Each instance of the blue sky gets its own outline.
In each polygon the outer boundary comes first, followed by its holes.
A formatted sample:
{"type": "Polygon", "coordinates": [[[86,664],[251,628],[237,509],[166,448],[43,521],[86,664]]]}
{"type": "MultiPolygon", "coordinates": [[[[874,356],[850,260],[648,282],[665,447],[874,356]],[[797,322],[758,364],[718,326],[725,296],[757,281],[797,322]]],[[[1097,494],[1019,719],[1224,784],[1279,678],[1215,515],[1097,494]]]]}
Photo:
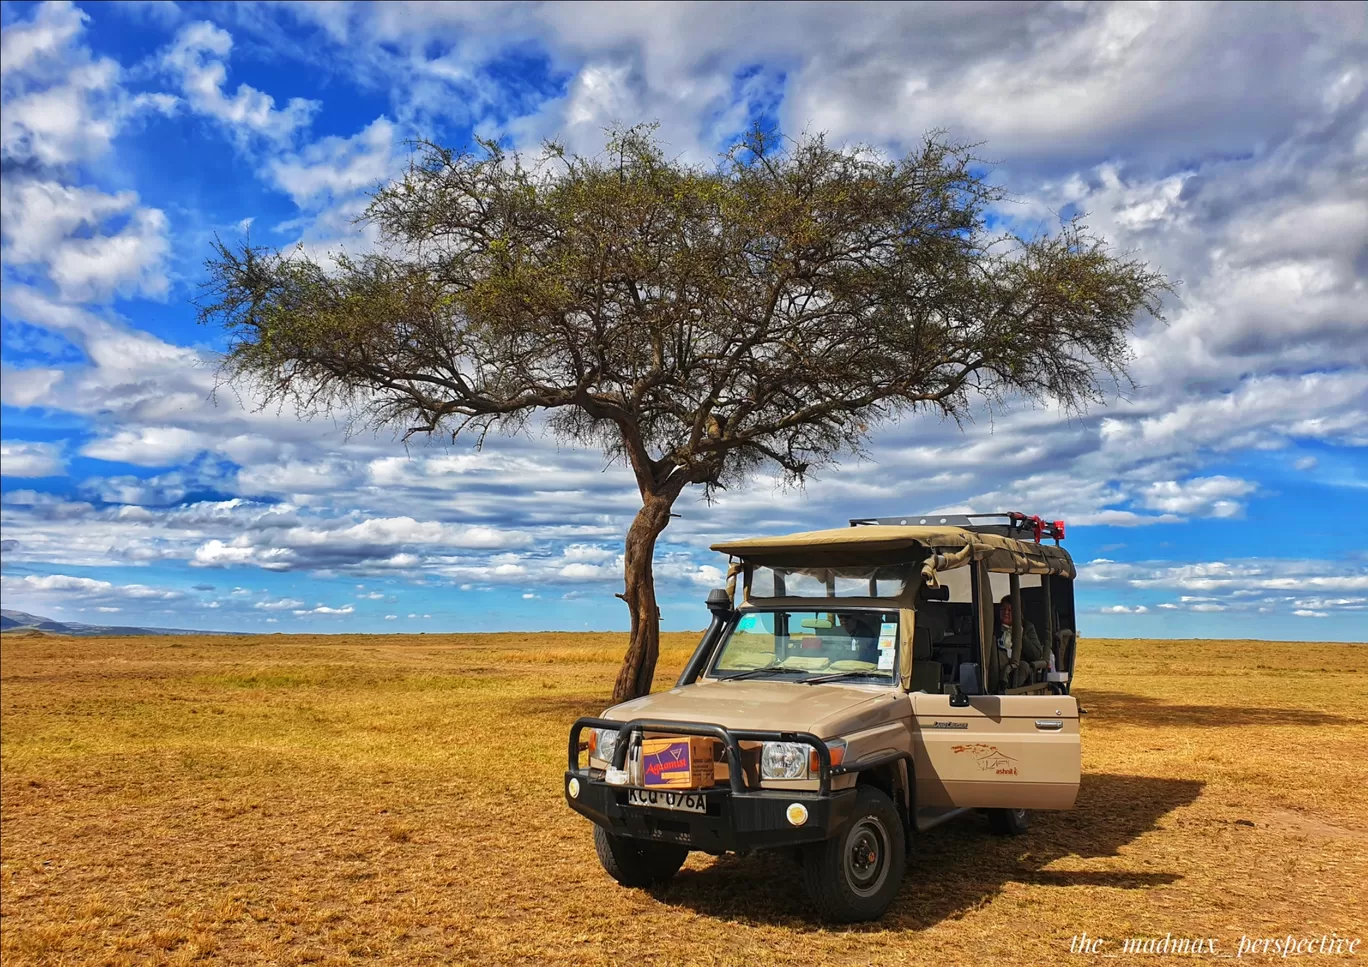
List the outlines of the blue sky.
{"type": "Polygon", "coordinates": [[[3,316],[3,605],[74,621],[269,631],[625,629],[618,557],[636,497],[628,473],[538,432],[491,440],[483,451],[415,444],[269,408],[215,383],[216,332],[197,327],[191,302],[213,235],[327,252],[376,244],[351,223],[370,189],[402,168],[412,136],[462,145],[476,133],[530,149],[549,136],[594,152],[610,123],[655,120],[678,155],[706,162],[752,121],[901,152],[934,127],[983,146],[1012,197],[993,217],[1021,233],[1047,229],[1061,213],[1085,212],[1095,230],[1181,281],[1163,325],[1146,320],[1135,337],[1134,389],[1081,417],[1007,401],[961,428],[921,419],[878,428],[867,452],[792,491],[761,475],[709,506],[686,494],[658,552],[660,595],[667,628],[703,626],[702,595],[720,578],[711,540],[843,524],[847,517],[939,510],[1020,510],[1068,520],[1087,635],[1368,640],[1368,137],[1368,9],[1360,5],[993,5],[823,5],[689,6],[5,3],[2,9],[3,316]]]}

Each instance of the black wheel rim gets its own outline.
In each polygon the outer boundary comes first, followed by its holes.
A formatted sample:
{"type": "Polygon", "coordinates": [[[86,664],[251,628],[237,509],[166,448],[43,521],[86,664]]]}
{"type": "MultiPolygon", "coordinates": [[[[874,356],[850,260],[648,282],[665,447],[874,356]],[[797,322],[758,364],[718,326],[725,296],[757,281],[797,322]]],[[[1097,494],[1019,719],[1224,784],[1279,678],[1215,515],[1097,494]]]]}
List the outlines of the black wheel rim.
{"type": "Polygon", "coordinates": [[[853,892],[861,896],[870,896],[880,889],[887,877],[889,854],[889,840],[887,831],[879,819],[871,816],[863,818],[855,823],[847,839],[844,854],[844,864],[846,877],[853,892]]]}

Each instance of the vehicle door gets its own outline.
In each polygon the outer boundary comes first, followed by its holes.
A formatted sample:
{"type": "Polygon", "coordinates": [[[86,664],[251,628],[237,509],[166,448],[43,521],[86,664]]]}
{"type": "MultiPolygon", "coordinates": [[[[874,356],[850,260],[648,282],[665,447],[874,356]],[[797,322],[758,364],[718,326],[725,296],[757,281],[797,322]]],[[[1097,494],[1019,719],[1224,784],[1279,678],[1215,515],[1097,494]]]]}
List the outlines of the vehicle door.
{"type": "Polygon", "coordinates": [[[996,808],[1069,809],[1074,805],[1080,781],[1081,757],[1077,700],[1068,695],[994,695],[970,696],[966,707],[951,706],[951,696],[918,692],[910,695],[913,708],[915,786],[918,806],[996,808]]]}

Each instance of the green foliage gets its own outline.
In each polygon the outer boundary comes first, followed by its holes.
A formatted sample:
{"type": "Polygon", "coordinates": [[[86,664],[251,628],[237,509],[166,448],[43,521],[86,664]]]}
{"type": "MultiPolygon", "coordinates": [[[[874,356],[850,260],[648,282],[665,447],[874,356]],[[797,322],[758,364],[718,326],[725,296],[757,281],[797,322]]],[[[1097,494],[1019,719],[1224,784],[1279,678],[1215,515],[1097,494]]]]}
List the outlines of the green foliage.
{"type": "Polygon", "coordinates": [[[1140,262],[1113,255],[1077,221],[1034,239],[993,235],[984,214],[1003,194],[984,179],[970,150],[935,135],[906,157],[890,159],[864,148],[836,149],[817,136],[787,143],[753,132],[711,168],[667,158],[651,126],[617,131],[599,156],[573,156],[554,143],[530,161],[486,141],[469,153],[422,143],[405,176],[377,190],[363,219],[379,231],[377,251],[324,263],[299,252],[217,245],[200,307],[201,320],[224,326],[232,337],[227,372],[252,383],[268,400],[290,398],[310,409],[361,409],[371,420],[415,433],[485,434],[519,429],[538,410],[561,439],[599,447],[632,467],[644,498],[672,500],[690,482],[720,488],[768,462],[795,479],[860,446],[875,423],[923,408],[959,420],[975,398],[1019,394],[1082,409],[1125,373],[1128,333],[1140,312],[1157,313],[1167,282],[1140,262]]]}

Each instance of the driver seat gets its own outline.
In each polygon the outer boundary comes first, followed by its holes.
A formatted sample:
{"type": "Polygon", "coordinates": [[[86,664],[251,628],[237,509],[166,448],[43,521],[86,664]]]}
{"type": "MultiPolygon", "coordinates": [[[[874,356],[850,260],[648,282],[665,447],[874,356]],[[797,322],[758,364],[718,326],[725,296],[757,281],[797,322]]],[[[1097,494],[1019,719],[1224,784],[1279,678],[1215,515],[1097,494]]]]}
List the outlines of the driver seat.
{"type": "Polygon", "coordinates": [[[914,627],[912,675],[911,690],[938,694],[942,693],[942,684],[943,668],[940,662],[933,659],[931,633],[931,629],[924,626],[914,627]]]}

